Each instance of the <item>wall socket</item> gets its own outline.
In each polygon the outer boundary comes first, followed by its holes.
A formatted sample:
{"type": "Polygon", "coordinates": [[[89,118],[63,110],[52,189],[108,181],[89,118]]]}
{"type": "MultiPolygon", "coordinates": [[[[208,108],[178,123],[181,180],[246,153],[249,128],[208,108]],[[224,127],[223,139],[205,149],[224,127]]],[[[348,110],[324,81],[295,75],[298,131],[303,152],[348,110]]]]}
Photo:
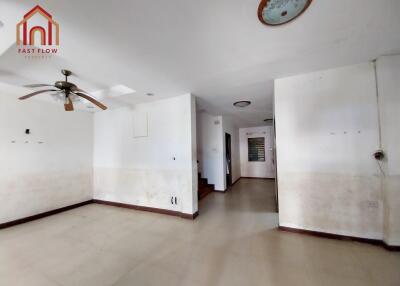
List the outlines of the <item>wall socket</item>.
{"type": "Polygon", "coordinates": [[[378,208],[379,206],[379,202],[377,201],[367,201],[367,204],[368,208],[378,208]]]}

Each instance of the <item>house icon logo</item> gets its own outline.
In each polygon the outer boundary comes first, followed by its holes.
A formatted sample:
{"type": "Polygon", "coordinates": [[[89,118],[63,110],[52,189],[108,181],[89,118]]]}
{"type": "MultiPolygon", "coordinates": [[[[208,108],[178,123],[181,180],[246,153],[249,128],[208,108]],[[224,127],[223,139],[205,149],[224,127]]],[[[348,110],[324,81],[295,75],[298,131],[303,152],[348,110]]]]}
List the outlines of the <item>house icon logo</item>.
{"type": "Polygon", "coordinates": [[[57,53],[57,49],[53,47],[59,46],[60,30],[60,26],[53,18],[51,14],[38,5],[37,5],[22,17],[24,18],[16,25],[16,44],[20,47],[17,52],[25,54],[52,54],[57,53]]]}

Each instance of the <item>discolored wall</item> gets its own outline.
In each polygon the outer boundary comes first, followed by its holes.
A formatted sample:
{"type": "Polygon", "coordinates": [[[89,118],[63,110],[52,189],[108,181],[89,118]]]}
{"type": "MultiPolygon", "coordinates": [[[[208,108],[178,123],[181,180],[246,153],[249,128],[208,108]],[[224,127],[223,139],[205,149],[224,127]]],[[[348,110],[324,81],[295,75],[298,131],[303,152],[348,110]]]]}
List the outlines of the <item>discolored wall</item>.
{"type": "Polygon", "coordinates": [[[131,107],[125,107],[95,114],[94,133],[94,198],[102,200],[177,211],[187,214],[194,214],[197,210],[197,175],[196,152],[196,118],[194,97],[189,94],[147,103],[137,104],[131,107]],[[177,197],[177,204],[171,204],[171,197],[177,197]]]}
{"type": "Polygon", "coordinates": [[[358,237],[377,239],[383,239],[383,195],[381,185],[381,173],[378,165],[372,154],[379,146],[378,118],[374,67],[372,63],[358,65],[323,71],[275,80],[275,103],[278,177],[279,195],[280,225],[284,226],[358,237]]]}
{"type": "Polygon", "coordinates": [[[386,154],[386,157],[382,164],[385,174],[383,182],[384,202],[385,211],[384,212],[384,239],[387,244],[400,246],[400,131],[399,133],[400,120],[400,56],[385,56],[378,59],[377,64],[380,105],[380,111],[382,130],[382,146],[386,154]]]}
{"type": "Polygon", "coordinates": [[[17,99],[18,94],[8,90],[3,86],[0,90],[0,217],[0,223],[3,223],[78,203],[92,199],[92,173],[93,121],[92,114],[77,111],[69,113],[65,112],[62,105],[45,102],[36,99],[21,101],[17,99]],[[25,134],[25,129],[30,129],[30,135],[25,134]]]}

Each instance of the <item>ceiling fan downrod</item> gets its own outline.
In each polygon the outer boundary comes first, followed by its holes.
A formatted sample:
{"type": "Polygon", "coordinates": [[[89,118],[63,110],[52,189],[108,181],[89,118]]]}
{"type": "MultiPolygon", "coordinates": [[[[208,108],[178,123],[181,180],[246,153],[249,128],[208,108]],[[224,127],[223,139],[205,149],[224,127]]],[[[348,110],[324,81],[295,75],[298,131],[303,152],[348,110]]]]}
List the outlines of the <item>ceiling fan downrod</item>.
{"type": "Polygon", "coordinates": [[[69,77],[72,73],[72,72],[68,70],[62,69],[61,71],[64,76],[65,74],[65,81],[68,82],[68,75],[69,77]]]}

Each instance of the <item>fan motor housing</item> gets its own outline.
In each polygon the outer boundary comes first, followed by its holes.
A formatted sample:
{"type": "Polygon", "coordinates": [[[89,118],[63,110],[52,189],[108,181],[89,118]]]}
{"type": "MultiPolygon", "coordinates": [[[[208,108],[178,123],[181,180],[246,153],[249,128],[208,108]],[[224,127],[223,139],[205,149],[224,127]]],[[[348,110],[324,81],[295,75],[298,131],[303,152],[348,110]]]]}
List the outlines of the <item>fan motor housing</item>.
{"type": "Polygon", "coordinates": [[[63,90],[72,90],[77,88],[78,87],[74,84],[69,82],[63,81],[58,81],[55,83],[55,87],[56,87],[63,90]]]}

